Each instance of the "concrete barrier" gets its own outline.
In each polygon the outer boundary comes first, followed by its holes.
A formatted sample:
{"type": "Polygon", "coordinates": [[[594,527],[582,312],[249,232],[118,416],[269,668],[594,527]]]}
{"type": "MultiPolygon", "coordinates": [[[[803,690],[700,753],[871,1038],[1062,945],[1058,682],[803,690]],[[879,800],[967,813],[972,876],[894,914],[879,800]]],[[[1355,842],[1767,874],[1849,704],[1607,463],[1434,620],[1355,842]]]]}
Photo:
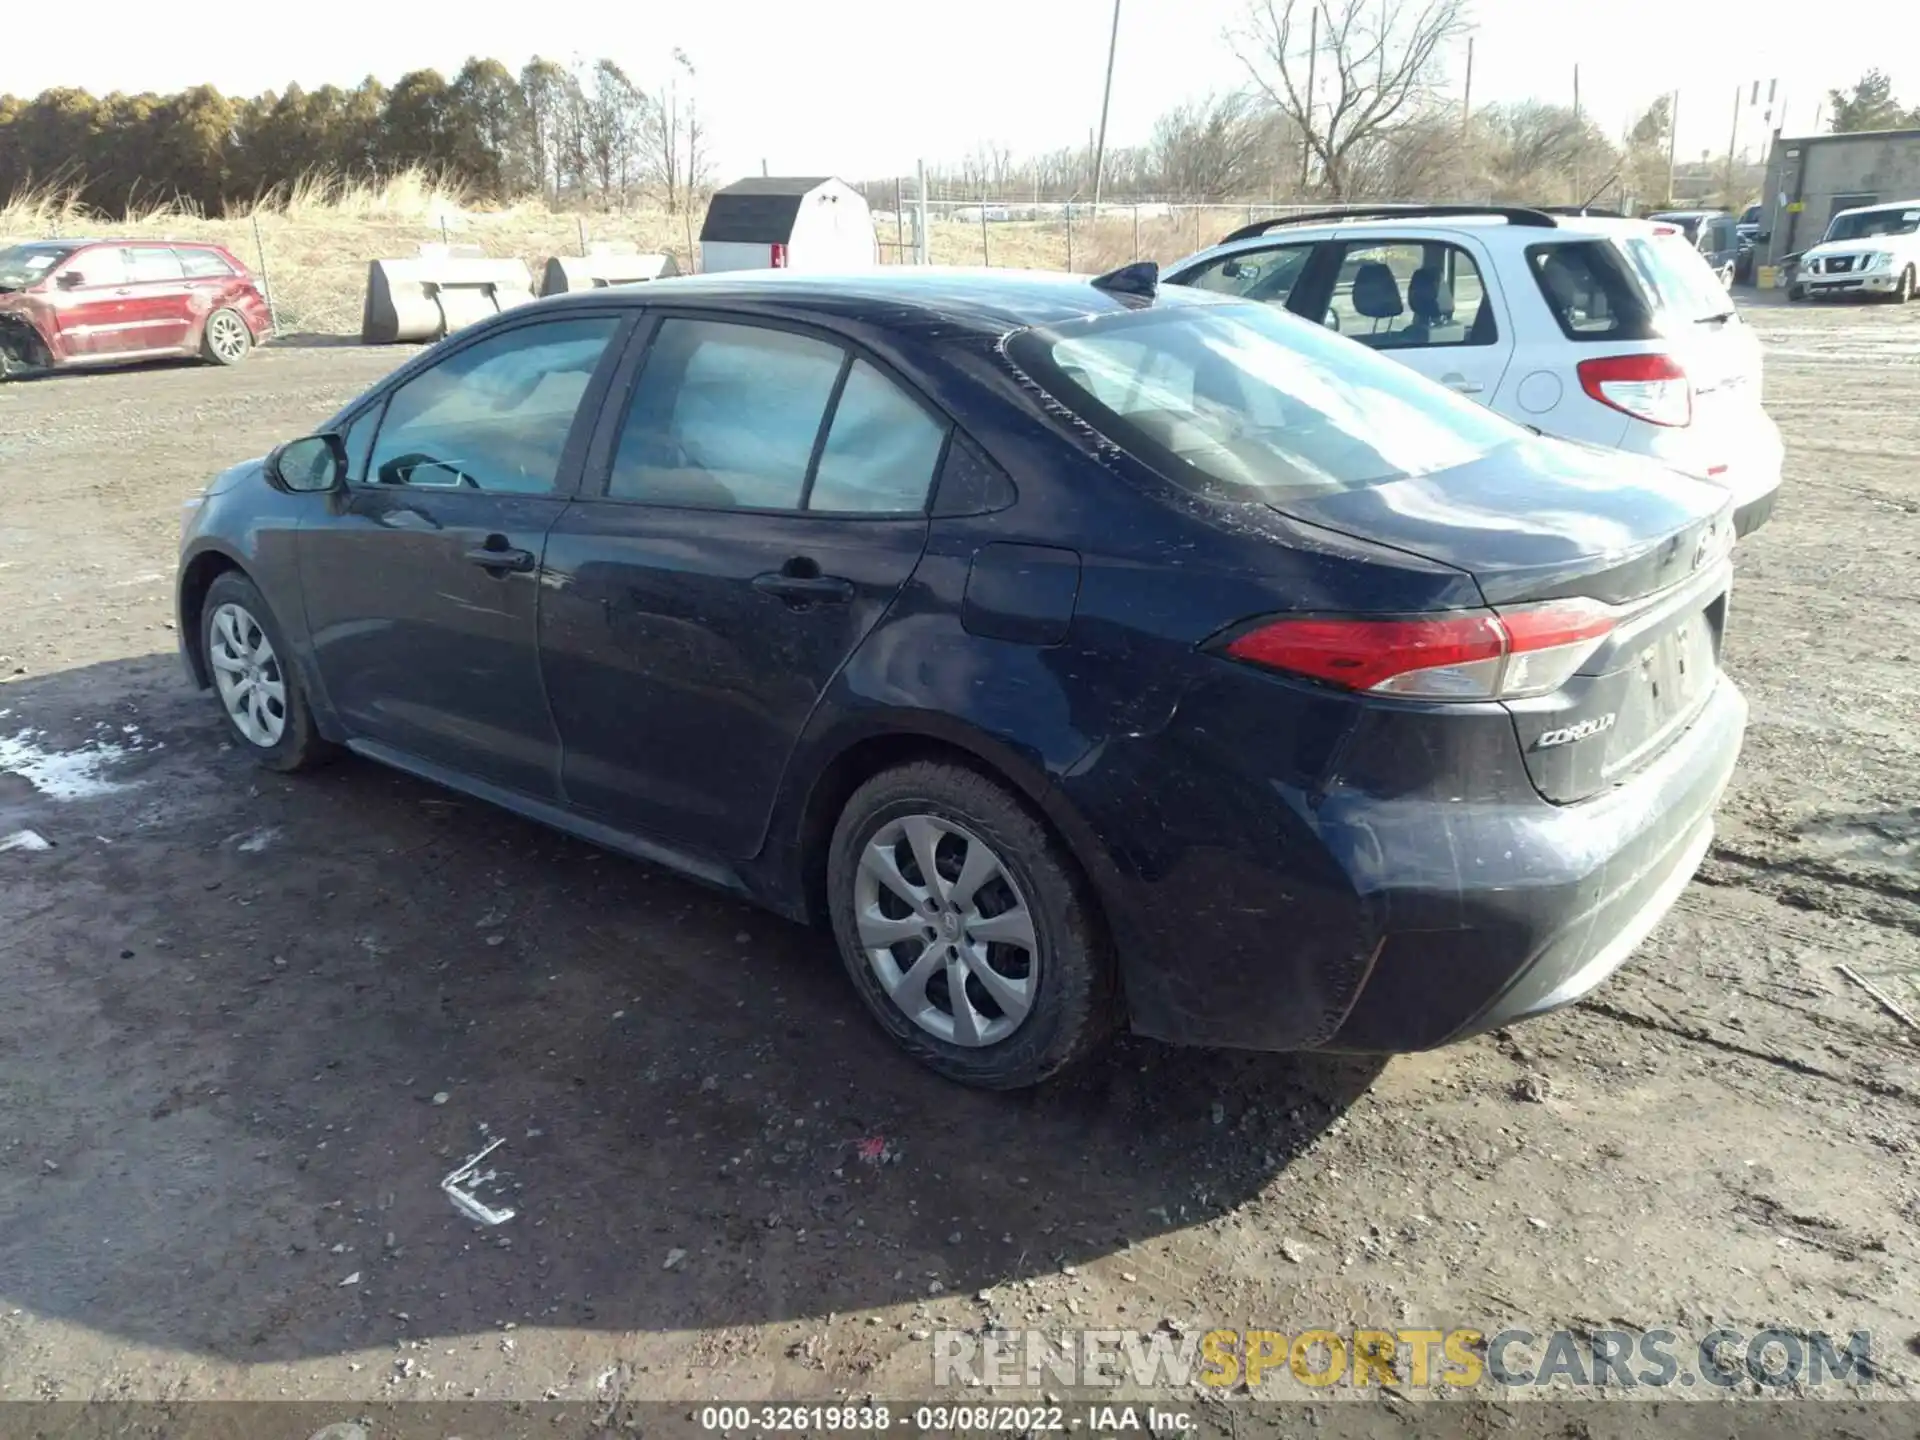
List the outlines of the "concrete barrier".
{"type": "Polygon", "coordinates": [[[364,345],[432,341],[479,320],[533,300],[531,274],[521,260],[429,255],[413,259],[370,261],[361,337],[364,345]]]}
{"type": "Polygon", "coordinates": [[[542,297],[579,291],[645,282],[679,274],[677,263],[671,254],[639,254],[593,253],[583,257],[553,256],[545,262],[539,293],[542,297]]]}

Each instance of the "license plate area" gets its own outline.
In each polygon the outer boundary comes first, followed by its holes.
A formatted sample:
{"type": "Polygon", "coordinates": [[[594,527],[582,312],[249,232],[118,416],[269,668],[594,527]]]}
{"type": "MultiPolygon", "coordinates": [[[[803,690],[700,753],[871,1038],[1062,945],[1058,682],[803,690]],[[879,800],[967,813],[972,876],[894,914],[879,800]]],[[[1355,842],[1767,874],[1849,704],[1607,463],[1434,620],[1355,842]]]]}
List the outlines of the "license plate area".
{"type": "Polygon", "coordinates": [[[1619,719],[1614,727],[1604,769],[1608,780],[1639,766],[1696,716],[1716,683],[1727,596],[1722,594],[1707,606],[1667,626],[1631,657],[1619,699],[1619,719]]]}

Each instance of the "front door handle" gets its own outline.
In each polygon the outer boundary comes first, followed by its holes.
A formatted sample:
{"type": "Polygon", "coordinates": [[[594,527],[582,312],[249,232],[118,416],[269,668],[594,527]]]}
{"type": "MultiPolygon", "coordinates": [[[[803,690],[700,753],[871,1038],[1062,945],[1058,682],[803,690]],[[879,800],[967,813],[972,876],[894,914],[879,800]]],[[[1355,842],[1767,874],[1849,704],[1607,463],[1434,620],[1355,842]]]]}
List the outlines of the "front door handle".
{"type": "Polygon", "coordinates": [[[1479,394],[1485,389],[1483,382],[1468,379],[1465,375],[1456,372],[1441,377],[1441,383],[1461,394],[1479,394]]]}
{"type": "Polygon", "coordinates": [[[798,575],[781,572],[768,572],[755,577],[751,583],[755,591],[774,596],[795,604],[828,603],[846,603],[852,600],[856,589],[852,582],[840,577],[817,575],[798,575]]]}
{"type": "Polygon", "coordinates": [[[467,550],[465,559],[490,571],[503,574],[532,572],[536,564],[536,556],[529,550],[508,545],[502,536],[491,536],[485,545],[467,550]]]}

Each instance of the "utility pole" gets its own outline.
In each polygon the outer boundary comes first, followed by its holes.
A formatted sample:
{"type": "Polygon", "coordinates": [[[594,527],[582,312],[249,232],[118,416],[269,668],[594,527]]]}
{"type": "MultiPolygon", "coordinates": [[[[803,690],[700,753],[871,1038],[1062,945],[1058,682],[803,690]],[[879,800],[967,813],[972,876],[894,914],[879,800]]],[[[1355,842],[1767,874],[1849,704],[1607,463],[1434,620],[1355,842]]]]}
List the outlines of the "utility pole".
{"type": "Polygon", "coordinates": [[[1461,130],[1461,138],[1463,144],[1468,140],[1471,111],[1471,92],[1473,68],[1473,55],[1474,39],[1470,34],[1467,40],[1463,92],[1461,130]]]}
{"type": "Polygon", "coordinates": [[[1575,153],[1573,161],[1573,200],[1577,205],[1585,199],[1582,180],[1580,158],[1584,148],[1584,130],[1582,124],[1579,66],[1576,62],[1573,68],[1573,118],[1575,126],[1575,153]]]}
{"type": "Polygon", "coordinates": [[[1670,209],[1675,203],[1674,189],[1675,183],[1675,165],[1680,94],[1677,90],[1672,93],[1669,118],[1669,150],[1667,160],[1666,204],[1670,209]]]}
{"type": "MultiPolygon", "coordinates": [[[[1733,204],[1733,182],[1735,159],[1741,104],[1741,86],[1736,86],[1729,146],[1727,154],[1726,174],[1724,188],[1726,203],[1733,204]]],[[[1757,93],[1757,81],[1755,87],[1757,93]]]]}
{"type": "Polygon", "coordinates": [[[1310,13],[1310,34],[1309,67],[1305,97],[1305,112],[1303,125],[1301,178],[1300,185],[1303,192],[1308,188],[1310,177],[1311,145],[1311,129],[1315,91],[1315,71],[1317,59],[1319,6],[1316,2],[1310,13]]]}
{"type": "Polygon", "coordinates": [[[1095,149],[1093,184],[1093,196],[1096,212],[1101,199],[1104,155],[1106,139],[1121,6],[1121,0],[1114,0],[1110,37],[1109,52],[1106,69],[1098,137],[1095,149]]]}

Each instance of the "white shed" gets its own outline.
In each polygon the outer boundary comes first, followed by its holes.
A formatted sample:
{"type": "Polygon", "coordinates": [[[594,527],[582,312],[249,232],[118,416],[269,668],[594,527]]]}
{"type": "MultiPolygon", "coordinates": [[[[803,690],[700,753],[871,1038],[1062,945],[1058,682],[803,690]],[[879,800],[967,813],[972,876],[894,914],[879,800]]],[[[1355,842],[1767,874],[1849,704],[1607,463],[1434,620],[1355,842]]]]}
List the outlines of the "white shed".
{"type": "Polygon", "coordinates": [[[735,182],[713,194],[701,233],[701,269],[706,272],[772,268],[821,271],[865,268],[877,264],[877,249],[871,214],[863,197],[847,184],[830,177],[754,177],[735,182]]]}

